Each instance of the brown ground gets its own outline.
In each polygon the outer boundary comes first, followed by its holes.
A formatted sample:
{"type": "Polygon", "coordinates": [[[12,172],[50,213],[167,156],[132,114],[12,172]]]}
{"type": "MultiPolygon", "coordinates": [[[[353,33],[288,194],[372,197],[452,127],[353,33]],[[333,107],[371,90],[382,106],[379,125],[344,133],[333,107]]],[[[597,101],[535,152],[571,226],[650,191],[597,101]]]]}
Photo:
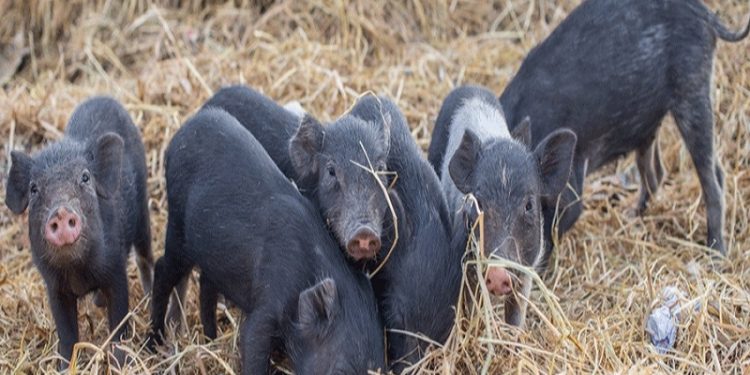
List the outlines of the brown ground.
{"type": "MultiPolygon", "coordinates": [[[[34,150],[59,137],[74,106],[92,94],[108,93],[123,102],[142,131],[147,149],[155,253],[162,253],[166,212],[162,154],[172,134],[218,86],[239,82],[249,84],[280,102],[299,99],[307,109],[327,121],[340,115],[366,90],[393,96],[406,114],[420,145],[426,148],[431,128],[443,97],[459,82],[481,83],[500,93],[528,51],[557,25],[579,0],[440,1],[399,2],[355,0],[294,2],[238,1],[239,5],[215,5],[216,1],[145,1],[85,1],[0,0],[0,42],[10,43],[19,31],[24,37],[16,49],[5,47],[0,65],[0,84],[29,46],[33,53],[23,59],[21,69],[0,91],[0,128],[4,182],[10,149],[34,150]]],[[[719,43],[715,71],[715,115],[718,152],[726,173],[726,236],[729,252],[727,260],[714,262],[704,247],[705,219],[699,184],[689,157],[670,119],[660,134],[668,178],[644,217],[633,217],[637,180],[619,177],[636,175],[632,157],[587,180],[584,215],[560,244],[551,271],[543,275],[544,288],[535,287],[527,332],[518,332],[501,324],[502,311],[479,301],[467,303],[461,323],[445,347],[432,352],[417,368],[424,373],[578,373],[605,372],[750,373],[750,206],[750,121],[750,40],[735,44],[719,43]],[[677,286],[701,306],[697,312],[684,312],[675,352],[658,356],[644,334],[645,320],[666,286],[677,286]]],[[[54,372],[57,337],[41,279],[31,262],[25,219],[1,208],[0,221],[0,373],[54,372]]],[[[136,337],[125,345],[138,359],[127,372],[149,373],[180,365],[182,373],[229,372],[237,368],[236,324],[239,311],[228,310],[218,341],[203,345],[193,286],[188,303],[188,331],[178,335],[169,355],[152,356],[140,349],[148,324],[148,306],[131,263],[131,304],[136,337]]],[[[104,314],[88,300],[79,306],[81,337],[79,371],[101,373],[104,368],[102,347],[108,334],[104,314]]],[[[750,6],[745,0],[708,0],[733,29],[745,25],[750,6]]]]}

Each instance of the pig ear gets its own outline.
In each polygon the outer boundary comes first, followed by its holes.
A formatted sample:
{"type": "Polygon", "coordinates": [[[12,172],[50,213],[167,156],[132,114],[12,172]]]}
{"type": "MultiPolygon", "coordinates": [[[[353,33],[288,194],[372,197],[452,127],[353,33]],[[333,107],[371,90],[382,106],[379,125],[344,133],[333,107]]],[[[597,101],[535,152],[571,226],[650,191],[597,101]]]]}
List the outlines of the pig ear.
{"type": "Polygon", "coordinates": [[[16,214],[20,214],[24,212],[28,205],[29,199],[29,187],[31,176],[31,169],[33,165],[33,159],[24,153],[12,150],[11,155],[12,165],[8,177],[6,188],[6,194],[5,203],[12,212],[16,214]]]}
{"type": "Polygon", "coordinates": [[[530,148],[531,144],[531,134],[530,117],[526,116],[513,130],[511,134],[512,138],[525,145],[530,148]]]}
{"type": "Polygon", "coordinates": [[[98,138],[96,142],[90,146],[89,152],[92,158],[92,172],[96,186],[96,190],[99,195],[106,198],[108,197],[119,189],[124,145],[124,142],[120,136],[114,133],[106,133],[98,138]]]}
{"type": "Polygon", "coordinates": [[[298,319],[300,327],[306,331],[315,333],[320,332],[325,329],[332,320],[337,312],[338,304],[337,289],[334,279],[327,278],[312,287],[307,289],[300,294],[298,302],[298,319]]]}
{"type": "Polygon", "coordinates": [[[291,140],[289,146],[289,152],[292,163],[296,171],[301,177],[305,177],[313,175],[317,173],[317,155],[321,150],[323,146],[324,134],[324,130],[321,124],[314,118],[307,114],[302,118],[299,128],[291,140]]]}
{"type": "Polygon", "coordinates": [[[390,133],[393,119],[391,114],[388,111],[383,114],[383,125],[381,128],[382,144],[385,144],[384,155],[388,155],[390,148],[390,133]]]}
{"type": "Polygon", "coordinates": [[[534,153],[539,163],[540,170],[540,174],[542,181],[542,197],[548,199],[555,199],[564,188],[570,176],[571,168],[577,139],[575,133],[568,129],[560,129],[547,136],[536,148],[534,153]]]}
{"type": "Polygon", "coordinates": [[[461,143],[449,163],[449,174],[456,186],[462,193],[467,194],[471,192],[473,179],[474,170],[478,161],[481,147],[481,142],[476,134],[472,131],[467,129],[464,134],[461,143]]]}

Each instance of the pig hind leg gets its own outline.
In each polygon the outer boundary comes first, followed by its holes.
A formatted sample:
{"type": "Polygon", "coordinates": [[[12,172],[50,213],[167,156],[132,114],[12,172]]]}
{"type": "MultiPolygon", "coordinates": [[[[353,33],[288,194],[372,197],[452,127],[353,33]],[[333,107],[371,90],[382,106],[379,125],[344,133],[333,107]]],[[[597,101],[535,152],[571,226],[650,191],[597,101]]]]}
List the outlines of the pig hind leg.
{"type": "Polygon", "coordinates": [[[216,311],[218,302],[219,292],[210,280],[207,279],[204,274],[201,274],[200,279],[200,317],[204,330],[205,336],[212,340],[217,337],[217,328],[216,311]]]}
{"type": "Polygon", "coordinates": [[[660,157],[658,141],[658,136],[655,135],[651,140],[637,149],[636,156],[636,162],[640,177],[641,184],[640,193],[637,209],[638,215],[643,215],[647,207],[650,198],[656,193],[663,178],[664,173],[660,157]]]}
{"type": "Polygon", "coordinates": [[[693,161],[701,184],[707,215],[707,245],[724,254],[725,250],[722,234],[724,209],[723,198],[723,174],[716,158],[713,146],[713,121],[709,91],[709,85],[705,85],[704,89],[691,92],[687,89],[680,92],[689,93],[686,98],[681,98],[671,110],[679,130],[693,161]]]}

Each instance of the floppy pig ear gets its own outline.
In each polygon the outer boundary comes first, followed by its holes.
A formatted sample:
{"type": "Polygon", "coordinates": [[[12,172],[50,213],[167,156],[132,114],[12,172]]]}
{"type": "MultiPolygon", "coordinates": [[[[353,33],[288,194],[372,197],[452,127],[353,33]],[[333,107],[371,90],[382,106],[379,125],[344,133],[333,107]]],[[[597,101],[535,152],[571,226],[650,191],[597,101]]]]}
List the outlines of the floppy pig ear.
{"type": "Polygon", "coordinates": [[[6,194],[5,203],[12,212],[16,214],[20,214],[24,212],[28,205],[29,199],[29,187],[31,175],[31,169],[33,165],[33,159],[24,153],[16,151],[11,151],[11,157],[12,165],[9,174],[6,186],[6,194]]]}
{"type": "Polygon", "coordinates": [[[475,133],[470,130],[466,130],[459,146],[449,163],[449,173],[451,178],[456,186],[462,193],[467,194],[471,192],[473,179],[474,170],[478,161],[481,146],[481,142],[475,133]]]}
{"type": "Polygon", "coordinates": [[[323,146],[324,136],[324,130],[321,124],[314,118],[307,113],[302,119],[299,127],[296,133],[291,140],[289,146],[289,152],[292,164],[299,176],[304,177],[312,176],[317,174],[318,165],[317,164],[317,155],[321,150],[323,146]]]}
{"type": "Polygon", "coordinates": [[[540,175],[542,180],[542,194],[545,199],[555,199],[561,192],[569,179],[577,140],[575,133],[568,129],[560,129],[547,136],[536,148],[534,152],[539,164],[540,175]]]}
{"type": "Polygon", "coordinates": [[[91,144],[89,152],[92,157],[92,173],[95,180],[97,193],[104,198],[109,197],[119,189],[123,155],[124,151],[124,142],[119,135],[110,132],[99,137],[95,143],[91,144]]]}
{"type": "Polygon", "coordinates": [[[325,329],[332,320],[338,309],[338,300],[336,284],[334,280],[330,278],[326,278],[317,284],[305,290],[300,294],[298,302],[298,320],[301,328],[309,332],[319,332],[320,329],[325,329]]]}

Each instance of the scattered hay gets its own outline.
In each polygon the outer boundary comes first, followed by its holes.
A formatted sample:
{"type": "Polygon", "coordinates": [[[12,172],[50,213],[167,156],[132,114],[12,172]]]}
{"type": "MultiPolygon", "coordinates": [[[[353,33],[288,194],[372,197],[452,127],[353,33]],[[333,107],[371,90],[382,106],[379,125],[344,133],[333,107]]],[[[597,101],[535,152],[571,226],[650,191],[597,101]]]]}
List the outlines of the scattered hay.
{"type": "MultiPolygon", "coordinates": [[[[221,84],[247,83],[282,103],[296,99],[311,112],[329,121],[345,111],[363,91],[392,95],[403,110],[421,147],[426,148],[432,126],[443,97],[459,82],[481,83],[500,93],[528,51],[557,25],[579,0],[439,1],[235,1],[225,5],[215,1],[95,1],[7,0],[1,3],[0,44],[11,45],[20,30],[30,51],[19,71],[0,92],[0,129],[5,181],[10,149],[34,150],[61,136],[66,121],[76,104],[92,94],[107,93],[122,101],[142,131],[147,150],[154,250],[162,252],[166,214],[163,153],[172,134],[221,84]]],[[[627,158],[588,179],[583,199],[587,210],[571,232],[562,239],[550,268],[533,292],[525,332],[502,324],[502,305],[492,306],[483,290],[465,288],[466,304],[459,307],[458,324],[447,343],[431,352],[413,369],[425,374],[521,372],[525,373],[658,372],[697,373],[750,373],[750,139],[750,41],[735,44],[719,43],[715,71],[714,108],[718,150],[726,175],[726,227],[728,260],[714,261],[704,247],[705,219],[699,184],[690,159],[670,119],[659,135],[668,177],[643,218],[630,214],[637,198],[634,160],[627,158]],[[660,356],[648,342],[644,329],[647,316],[666,286],[677,286],[702,307],[681,322],[675,351],[660,356]]],[[[54,372],[57,338],[40,276],[31,263],[25,217],[16,217],[3,207],[0,218],[0,372],[54,372]]],[[[238,363],[236,325],[238,310],[223,309],[219,339],[207,344],[202,337],[195,292],[187,298],[187,329],[175,336],[168,354],[150,355],[142,347],[148,327],[148,305],[131,264],[131,302],[134,337],[122,344],[136,359],[127,372],[142,373],[173,370],[179,364],[182,373],[231,373],[238,363]]],[[[79,304],[80,343],[77,366],[81,372],[102,373],[105,368],[108,331],[104,312],[86,300],[79,304]]],[[[750,5],[742,0],[706,1],[735,29],[745,24],[750,5]]]]}

